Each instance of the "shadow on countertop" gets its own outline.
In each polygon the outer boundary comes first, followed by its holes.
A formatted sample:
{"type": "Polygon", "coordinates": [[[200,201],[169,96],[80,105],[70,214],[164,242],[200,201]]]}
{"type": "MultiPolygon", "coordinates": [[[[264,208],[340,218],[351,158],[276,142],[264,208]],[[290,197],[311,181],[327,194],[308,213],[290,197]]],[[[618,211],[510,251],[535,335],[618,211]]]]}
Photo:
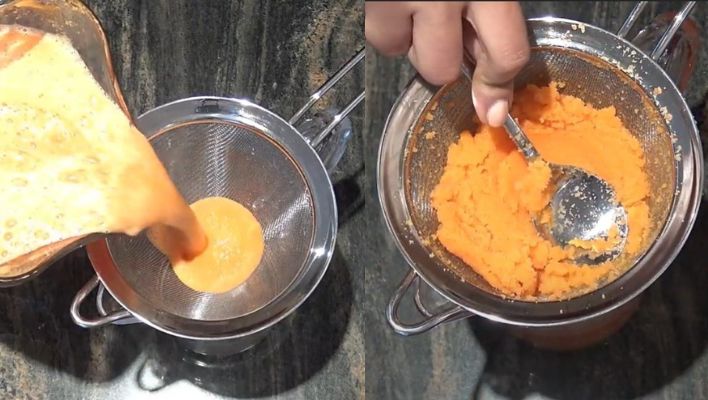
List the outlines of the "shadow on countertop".
{"type": "MultiPolygon", "coordinates": [[[[70,318],[69,307],[76,292],[83,286],[93,273],[84,250],[77,250],[53,265],[35,279],[20,286],[0,291],[0,341],[9,351],[0,352],[0,373],[9,380],[21,384],[25,379],[29,380],[41,366],[32,362],[25,371],[6,366],[21,364],[23,359],[29,358],[54,369],[67,373],[89,382],[100,382],[112,380],[125,370],[139,355],[140,343],[149,331],[146,326],[114,327],[90,330],[77,327],[70,318]]],[[[31,381],[23,382],[32,386],[31,381]]]]}
{"type": "Polygon", "coordinates": [[[473,395],[473,399],[487,398],[489,391],[511,399],[522,399],[534,392],[552,398],[562,398],[572,392],[575,399],[620,398],[638,398],[664,387],[684,373],[704,353],[708,339],[708,297],[706,293],[708,279],[705,242],[708,237],[708,216],[704,201],[693,231],[685,246],[673,264],[651,288],[643,295],[639,310],[620,331],[598,345],[576,352],[555,352],[538,349],[501,331],[503,327],[478,319],[471,320],[469,325],[487,356],[484,372],[473,395]]]}
{"type": "Polygon", "coordinates": [[[253,348],[242,353],[222,358],[199,356],[181,347],[172,337],[161,334],[148,351],[147,359],[136,376],[136,384],[145,390],[157,391],[179,380],[187,380],[200,387],[218,395],[234,397],[268,397],[293,389],[309,379],[322,369],[340,346],[350,318],[353,296],[348,265],[337,248],[330,266],[321,283],[309,299],[290,316],[272,328],[265,338],[253,348]]]}
{"type": "Polygon", "coordinates": [[[364,172],[364,166],[362,165],[353,173],[335,183],[333,187],[337,203],[338,219],[340,227],[345,224],[348,220],[356,214],[363,211],[365,203],[362,191],[357,181],[364,172]]]}

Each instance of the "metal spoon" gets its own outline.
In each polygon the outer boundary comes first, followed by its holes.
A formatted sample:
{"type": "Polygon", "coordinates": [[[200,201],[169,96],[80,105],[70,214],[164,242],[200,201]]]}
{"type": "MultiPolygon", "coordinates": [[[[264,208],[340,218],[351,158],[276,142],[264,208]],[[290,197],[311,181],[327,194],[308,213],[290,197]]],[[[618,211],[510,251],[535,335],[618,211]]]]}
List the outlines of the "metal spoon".
{"type": "MultiPolygon", "coordinates": [[[[627,231],[627,219],[626,210],[617,202],[615,192],[606,181],[579,168],[572,166],[547,163],[552,171],[549,186],[552,196],[548,206],[542,213],[550,211],[550,222],[539,222],[540,217],[535,219],[536,226],[542,234],[561,246],[570,246],[577,245],[578,241],[584,243],[607,240],[613,228],[617,229],[611,248],[599,250],[590,250],[579,248],[574,259],[576,263],[593,265],[614,259],[622,252],[626,241],[627,231]]],[[[529,163],[542,159],[539,153],[511,115],[507,114],[504,125],[509,135],[529,163]]]]}

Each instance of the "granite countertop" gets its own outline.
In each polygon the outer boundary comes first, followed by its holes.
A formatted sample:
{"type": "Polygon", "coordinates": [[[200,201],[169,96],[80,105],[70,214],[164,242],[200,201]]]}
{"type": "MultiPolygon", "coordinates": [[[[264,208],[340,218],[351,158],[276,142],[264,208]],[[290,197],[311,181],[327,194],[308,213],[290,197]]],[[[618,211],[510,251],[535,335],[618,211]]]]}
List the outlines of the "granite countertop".
{"type": "MultiPolygon", "coordinates": [[[[352,117],[356,132],[333,178],[339,206],[340,227],[334,259],[322,283],[296,313],[272,330],[263,342],[249,352],[220,360],[193,360],[172,338],[144,325],[114,326],[88,330],[75,326],[67,313],[74,294],[93,274],[84,252],[76,251],[24,286],[0,290],[0,399],[198,399],[245,398],[322,399],[388,399],[661,398],[665,399],[708,398],[708,356],[704,354],[708,338],[708,276],[701,252],[708,233],[705,211],[700,214],[691,238],[671,268],[643,296],[640,310],[621,331],[598,346],[570,354],[537,350],[492,324],[479,320],[454,322],[413,338],[395,336],[385,321],[384,308],[407,268],[383,225],[374,184],[377,146],[384,121],[397,95],[413,74],[405,60],[385,60],[368,51],[366,121],[362,107],[352,117]]],[[[360,0],[256,1],[209,0],[87,0],[107,30],[117,75],[134,116],[168,101],[195,95],[221,95],[248,98],[285,116],[291,115],[313,90],[363,45],[363,4],[360,0]]],[[[539,2],[524,4],[528,16],[558,15],[616,30],[630,10],[632,3],[594,2],[539,2]]],[[[702,127],[708,80],[708,43],[704,43],[687,99],[702,127]]],[[[708,10],[701,3],[692,14],[706,32],[708,10]]],[[[354,80],[341,90],[354,95],[363,76],[359,70],[354,80]]],[[[646,22],[651,11],[676,7],[676,3],[649,5],[642,20],[646,22]]]]}
{"type": "MultiPolygon", "coordinates": [[[[364,398],[363,267],[357,255],[364,252],[363,234],[364,176],[361,134],[353,137],[343,161],[334,174],[340,217],[340,229],[334,258],[325,277],[311,297],[292,316],[275,327],[261,344],[251,351],[225,360],[209,360],[198,367],[170,337],[146,326],[112,326],[88,330],[74,326],[68,311],[74,294],[89,278],[93,272],[82,249],[59,261],[38,278],[21,287],[0,290],[0,399],[218,399],[222,398],[343,399],[364,398]],[[147,380],[140,389],[139,376],[147,380]]],[[[356,0],[251,1],[221,0],[87,0],[107,32],[116,71],[127,102],[134,115],[173,100],[196,95],[220,95],[250,99],[285,116],[291,116],[313,90],[363,46],[363,2],[356,0]]],[[[341,89],[339,100],[349,101],[362,87],[363,67],[341,89]]],[[[361,132],[364,110],[362,106],[352,114],[355,132],[361,132]]]]}
{"type": "MultiPolygon", "coordinates": [[[[708,398],[708,297],[705,289],[708,285],[705,257],[705,243],[708,238],[708,217],[704,209],[700,214],[690,239],[672,266],[642,297],[639,310],[623,329],[597,346],[576,352],[562,353],[540,350],[511,336],[498,325],[479,319],[454,322],[414,337],[398,337],[387,325],[384,313],[387,302],[408,268],[387,232],[380,211],[375,185],[376,153],[385,119],[396,97],[414,74],[406,61],[384,59],[369,50],[367,56],[367,99],[364,135],[367,174],[366,211],[372,249],[364,255],[365,272],[366,380],[367,399],[582,399],[691,399],[708,398]]],[[[523,6],[528,17],[552,15],[574,19],[616,31],[635,2],[525,2],[523,6]]],[[[708,132],[703,120],[706,96],[708,92],[708,42],[704,40],[687,99],[704,134],[708,132]]],[[[646,9],[641,22],[646,24],[655,11],[681,7],[681,3],[652,2],[646,9]]],[[[708,8],[700,2],[692,14],[705,33],[708,28],[708,8]]]]}

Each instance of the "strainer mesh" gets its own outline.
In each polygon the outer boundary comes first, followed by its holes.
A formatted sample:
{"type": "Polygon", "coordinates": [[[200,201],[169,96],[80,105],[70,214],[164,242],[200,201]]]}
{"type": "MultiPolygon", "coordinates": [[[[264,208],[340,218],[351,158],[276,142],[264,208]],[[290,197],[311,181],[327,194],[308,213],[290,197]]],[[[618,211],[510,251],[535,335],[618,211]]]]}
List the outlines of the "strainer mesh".
{"type": "MultiPolygon", "coordinates": [[[[561,92],[578,97],[595,107],[615,106],[619,117],[627,128],[641,143],[646,161],[651,196],[648,200],[651,222],[651,232],[641,253],[645,252],[661,230],[670,210],[675,182],[674,153],[670,136],[664,120],[647,93],[628,76],[606,62],[575,50],[547,47],[533,48],[530,62],[517,78],[515,87],[520,88],[530,83],[542,86],[554,81],[566,83],[561,92]]],[[[428,261],[451,271],[463,280],[491,293],[497,292],[460,259],[450,253],[433,237],[438,227],[438,221],[430,200],[431,193],[441,177],[446,160],[448,146],[458,139],[458,134],[464,130],[474,131],[477,123],[471,98],[469,77],[464,76],[454,83],[441,88],[423,111],[416,125],[412,127],[406,147],[404,159],[404,185],[407,207],[411,220],[413,232],[434,257],[428,261]],[[437,132],[433,138],[424,136],[429,131],[437,132]]]]}
{"type": "Polygon", "coordinates": [[[223,196],[239,202],[251,211],[264,228],[265,250],[261,263],[251,277],[239,287],[222,294],[210,294],[193,291],[180,282],[172,270],[167,260],[148,240],[145,234],[134,237],[115,235],[108,238],[108,247],[119,272],[131,287],[152,307],[181,317],[200,320],[224,320],[238,317],[258,310],[279,296],[300,273],[308,256],[313,237],[314,218],[310,190],[298,166],[282,147],[261,133],[233,122],[206,120],[171,127],[151,140],[156,153],[165,166],[170,176],[188,203],[210,196],[223,196]]]}

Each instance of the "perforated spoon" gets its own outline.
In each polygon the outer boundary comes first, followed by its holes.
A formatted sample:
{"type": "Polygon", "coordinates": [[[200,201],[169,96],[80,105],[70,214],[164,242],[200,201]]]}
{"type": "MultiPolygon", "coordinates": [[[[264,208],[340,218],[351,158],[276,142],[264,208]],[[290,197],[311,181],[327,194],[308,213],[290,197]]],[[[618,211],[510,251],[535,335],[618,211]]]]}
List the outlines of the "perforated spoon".
{"type": "MultiPolygon", "coordinates": [[[[614,189],[604,180],[578,167],[547,163],[551,171],[549,189],[552,194],[549,204],[534,220],[539,232],[561,246],[572,246],[577,249],[574,259],[575,263],[595,265],[614,259],[621,253],[625,245],[627,233],[627,219],[626,210],[617,201],[614,189]],[[542,214],[550,212],[550,218],[541,218],[542,214]]],[[[535,161],[542,161],[540,154],[511,115],[507,114],[504,126],[511,139],[517,146],[529,164],[535,161]]]]}

